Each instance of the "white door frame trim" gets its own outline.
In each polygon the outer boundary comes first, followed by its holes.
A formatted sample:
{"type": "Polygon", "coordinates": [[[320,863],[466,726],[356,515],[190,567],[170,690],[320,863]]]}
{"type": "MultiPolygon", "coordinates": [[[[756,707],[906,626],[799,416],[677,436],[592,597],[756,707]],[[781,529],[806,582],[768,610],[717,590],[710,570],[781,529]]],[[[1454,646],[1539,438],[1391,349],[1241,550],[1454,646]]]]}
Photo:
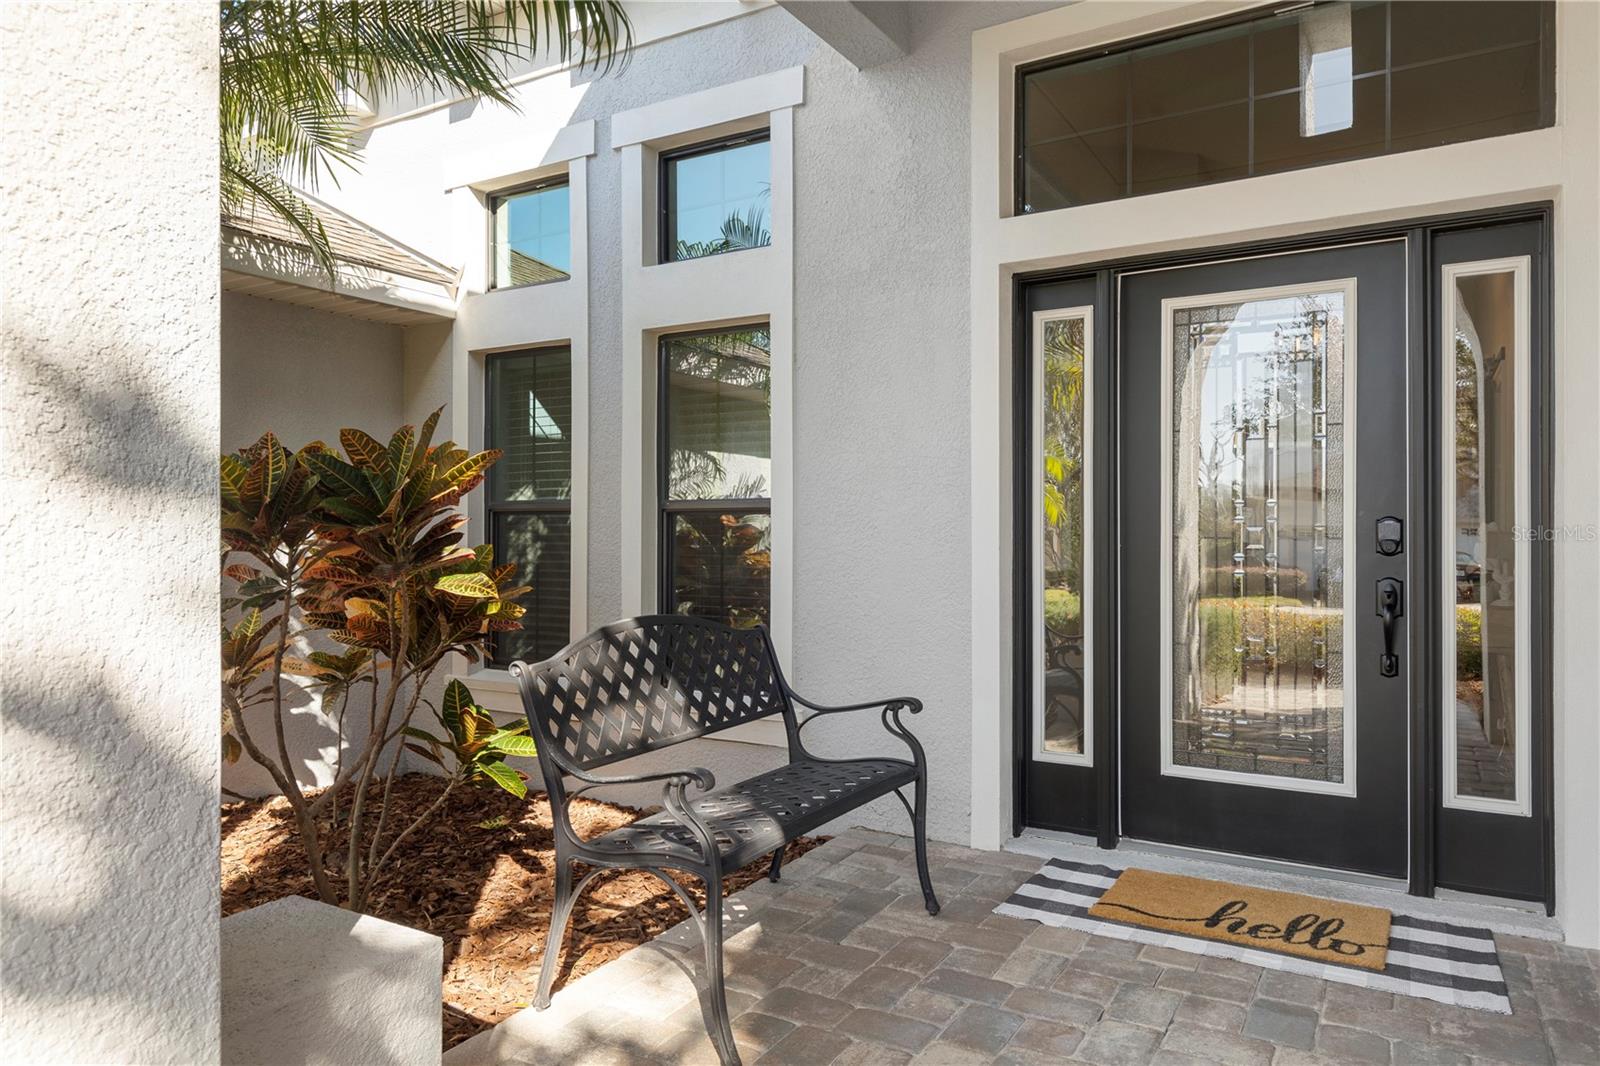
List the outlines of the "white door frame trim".
{"type": "MultiPolygon", "coordinates": [[[[1592,409],[1600,397],[1600,365],[1587,356],[1600,329],[1600,237],[1600,63],[1600,4],[1561,3],[1557,12],[1557,123],[1549,129],[1011,218],[1014,68],[1020,63],[1203,21],[1249,5],[1165,0],[1107,3],[1090,0],[974,32],[970,106],[971,460],[970,464],[972,695],[969,834],[972,846],[995,850],[1011,835],[1014,774],[1013,605],[1011,402],[1013,287],[1017,275],[1166,252],[1200,249],[1540,201],[1555,202],[1554,422],[1558,433],[1553,481],[1557,528],[1600,527],[1600,491],[1590,473],[1600,440],[1592,409]]],[[[1582,712],[1600,681],[1600,661],[1588,646],[1600,625],[1600,552],[1575,539],[1556,542],[1554,606],[1557,897],[1569,942],[1600,948],[1600,774],[1600,718],[1582,712]]]]}

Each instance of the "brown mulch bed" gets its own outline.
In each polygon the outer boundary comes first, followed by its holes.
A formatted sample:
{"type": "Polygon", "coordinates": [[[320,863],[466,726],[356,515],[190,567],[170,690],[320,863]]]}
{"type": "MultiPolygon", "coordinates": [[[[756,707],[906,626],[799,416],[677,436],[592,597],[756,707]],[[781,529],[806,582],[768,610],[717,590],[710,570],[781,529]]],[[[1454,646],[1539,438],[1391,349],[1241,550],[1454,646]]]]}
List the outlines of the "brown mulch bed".
{"type": "MultiPolygon", "coordinates": [[[[413,834],[391,862],[368,910],[375,916],[439,935],[444,940],[443,1011],[444,1049],[450,1048],[532,1003],[551,907],[554,861],[549,806],[542,792],[520,800],[498,789],[458,788],[443,808],[413,834]]],[[[654,877],[637,871],[604,874],[591,883],[576,907],[556,981],[556,989],[653,938],[689,916],[680,899],[654,877]]],[[[275,798],[228,803],[222,806],[222,913],[226,916],[288,895],[316,896],[286,800],[275,798]]],[[[413,773],[395,780],[389,825],[408,824],[439,795],[440,778],[413,773]]],[[[571,816],[576,832],[587,838],[627,824],[650,812],[582,799],[573,802],[571,816]]],[[[765,875],[764,861],[724,877],[724,893],[737,891],[765,875]]],[[[790,845],[786,862],[823,843],[826,838],[805,838],[790,845]]],[[[679,879],[699,905],[704,903],[698,880],[686,874],[679,879]]],[[[331,834],[329,853],[342,856],[343,830],[331,834]]]]}

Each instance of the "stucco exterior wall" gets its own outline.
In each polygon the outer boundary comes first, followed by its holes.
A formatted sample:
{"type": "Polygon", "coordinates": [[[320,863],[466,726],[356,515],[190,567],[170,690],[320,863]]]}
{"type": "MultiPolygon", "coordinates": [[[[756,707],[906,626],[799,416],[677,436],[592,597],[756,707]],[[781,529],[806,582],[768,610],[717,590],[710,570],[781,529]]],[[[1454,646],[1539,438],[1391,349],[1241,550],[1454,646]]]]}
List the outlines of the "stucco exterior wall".
{"type": "Polygon", "coordinates": [[[355,426],[386,438],[404,420],[403,341],[406,327],[380,323],[239,293],[226,292],[221,295],[222,380],[221,446],[230,451],[254,442],[266,429],[275,432],[286,446],[297,447],[318,438],[336,445],[340,428],[355,426]]]}
{"type": "Polygon", "coordinates": [[[57,2],[3,5],[4,313],[4,538],[7,593],[0,608],[4,816],[0,850],[4,1035],[0,1057],[13,1062],[199,1063],[218,1055],[218,704],[215,450],[219,430],[216,94],[216,6],[188,3],[89,6],[57,2]]]}

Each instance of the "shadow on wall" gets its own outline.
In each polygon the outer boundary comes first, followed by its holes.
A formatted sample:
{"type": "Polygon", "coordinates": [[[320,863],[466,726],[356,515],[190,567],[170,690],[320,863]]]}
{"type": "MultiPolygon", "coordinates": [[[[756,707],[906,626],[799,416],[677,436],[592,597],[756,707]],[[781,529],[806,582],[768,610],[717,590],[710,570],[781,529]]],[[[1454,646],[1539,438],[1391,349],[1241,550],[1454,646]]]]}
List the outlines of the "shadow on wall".
{"type": "MultiPolygon", "coordinates": [[[[215,913],[218,830],[216,817],[217,711],[196,711],[196,693],[217,693],[219,665],[211,642],[198,662],[182,661],[213,628],[218,588],[215,542],[193,540],[196,523],[214,506],[215,446],[173,410],[214,411],[214,402],[191,393],[206,382],[174,379],[154,350],[141,362],[119,354],[86,370],[97,352],[64,352],[58,340],[10,337],[6,366],[7,416],[32,418],[27,426],[14,422],[12,469],[22,473],[9,497],[4,533],[14,578],[69,584],[51,598],[7,597],[3,622],[12,652],[0,683],[0,714],[8,757],[4,765],[6,859],[3,884],[8,1042],[32,1059],[170,1061],[192,1052],[215,1027],[214,1004],[185,993],[216,961],[193,952],[205,944],[203,916],[215,913]],[[174,915],[196,921],[187,933],[169,929],[174,915]],[[49,517],[52,529],[27,528],[49,517]]],[[[123,343],[136,325],[128,322],[109,344],[123,343]]]]}

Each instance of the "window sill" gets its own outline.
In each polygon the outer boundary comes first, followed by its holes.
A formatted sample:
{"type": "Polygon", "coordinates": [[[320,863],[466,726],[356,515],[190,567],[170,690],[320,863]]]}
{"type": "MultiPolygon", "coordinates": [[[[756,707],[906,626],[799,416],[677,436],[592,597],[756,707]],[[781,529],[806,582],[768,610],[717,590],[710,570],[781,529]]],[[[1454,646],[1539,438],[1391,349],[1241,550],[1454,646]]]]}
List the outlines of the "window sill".
{"type": "Polygon", "coordinates": [[[532,289],[561,284],[573,280],[569,273],[566,277],[549,279],[519,284],[503,285],[492,285],[486,290],[485,295],[497,293],[511,292],[532,289]]]}

